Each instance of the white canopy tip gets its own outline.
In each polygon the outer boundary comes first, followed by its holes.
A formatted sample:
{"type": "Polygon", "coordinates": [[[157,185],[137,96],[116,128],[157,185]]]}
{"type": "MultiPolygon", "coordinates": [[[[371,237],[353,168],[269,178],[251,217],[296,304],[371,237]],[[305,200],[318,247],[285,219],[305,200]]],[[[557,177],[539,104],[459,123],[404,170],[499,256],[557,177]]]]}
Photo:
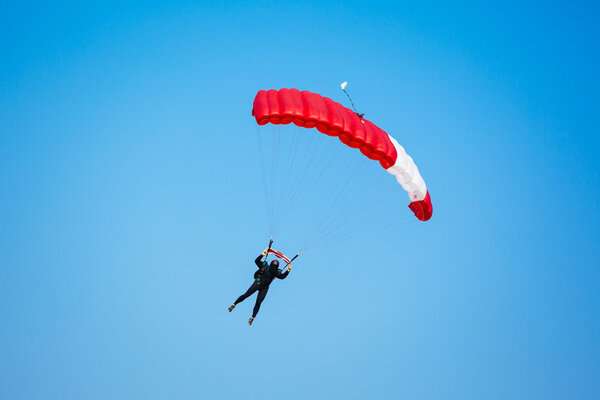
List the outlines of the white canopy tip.
{"type": "Polygon", "coordinates": [[[342,90],[344,90],[346,87],[348,83],[346,80],[345,82],[344,82],[340,85],[342,90]]]}

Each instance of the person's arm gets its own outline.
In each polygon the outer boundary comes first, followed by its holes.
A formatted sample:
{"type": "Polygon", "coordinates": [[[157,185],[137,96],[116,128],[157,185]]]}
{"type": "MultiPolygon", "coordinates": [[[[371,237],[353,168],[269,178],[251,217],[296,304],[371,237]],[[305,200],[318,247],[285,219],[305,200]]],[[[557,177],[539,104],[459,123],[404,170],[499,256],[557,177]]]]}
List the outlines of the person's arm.
{"type": "Polygon", "coordinates": [[[262,259],[263,255],[262,254],[260,255],[255,259],[255,264],[259,267],[257,268],[262,268],[263,266],[262,259]]]}
{"type": "Polygon", "coordinates": [[[288,266],[288,268],[286,268],[285,272],[282,273],[280,270],[278,274],[277,273],[277,278],[284,280],[288,275],[291,269],[292,268],[288,266]]]}
{"type": "Polygon", "coordinates": [[[262,261],[262,257],[266,256],[267,254],[267,249],[265,249],[255,260],[255,264],[257,265],[259,269],[261,269],[265,266],[264,265],[262,261]]]}

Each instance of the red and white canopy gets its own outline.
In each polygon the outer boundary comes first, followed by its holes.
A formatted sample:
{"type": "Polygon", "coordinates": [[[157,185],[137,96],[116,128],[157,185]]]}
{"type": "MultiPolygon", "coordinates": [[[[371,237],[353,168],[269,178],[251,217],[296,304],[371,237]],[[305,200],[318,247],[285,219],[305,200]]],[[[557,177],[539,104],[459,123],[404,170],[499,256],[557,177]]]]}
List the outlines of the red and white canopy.
{"type": "Polygon", "coordinates": [[[295,89],[259,90],[254,100],[252,114],[255,118],[258,125],[273,124],[288,124],[293,123],[298,126],[308,128],[315,128],[326,135],[338,137],[340,141],[350,147],[359,149],[361,153],[369,158],[377,161],[391,174],[395,176],[397,180],[408,193],[410,200],[409,207],[420,221],[428,221],[432,215],[432,203],[425,183],[416,165],[413,160],[396,140],[374,124],[351,110],[328,98],[312,92],[295,89]]]}

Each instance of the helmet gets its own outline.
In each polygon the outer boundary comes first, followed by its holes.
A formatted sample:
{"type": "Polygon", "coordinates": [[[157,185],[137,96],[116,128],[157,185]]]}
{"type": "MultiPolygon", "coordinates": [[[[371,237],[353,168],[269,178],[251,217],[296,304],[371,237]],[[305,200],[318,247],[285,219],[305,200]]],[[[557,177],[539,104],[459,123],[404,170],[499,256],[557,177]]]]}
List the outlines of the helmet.
{"type": "Polygon", "coordinates": [[[278,270],[279,266],[279,261],[277,260],[272,260],[270,264],[270,270],[274,272],[278,270]]]}

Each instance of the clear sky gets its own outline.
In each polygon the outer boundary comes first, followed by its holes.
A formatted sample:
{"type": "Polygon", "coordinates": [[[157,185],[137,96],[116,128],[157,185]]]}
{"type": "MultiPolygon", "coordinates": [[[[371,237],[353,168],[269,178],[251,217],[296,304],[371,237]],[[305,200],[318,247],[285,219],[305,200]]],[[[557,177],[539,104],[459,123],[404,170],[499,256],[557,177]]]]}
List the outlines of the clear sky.
{"type": "MultiPolygon", "coordinates": [[[[327,2],[107,2],[2,4],[0,13],[0,399],[600,399],[600,148],[600,8],[597,2],[327,2]],[[405,145],[428,184],[435,207],[428,223],[408,223],[314,250],[299,259],[287,280],[275,282],[253,327],[247,325],[254,298],[243,303],[230,315],[225,309],[251,283],[254,257],[266,246],[265,211],[251,105],[258,89],[292,87],[314,91],[345,103],[339,83],[346,80],[361,111],[405,145]]],[[[295,253],[297,244],[289,240],[281,250],[295,253]]],[[[299,209],[293,228],[302,228],[304,217],[299,209]]],[[[317,189],[325,194],[331,188],[324,182],[317,189]]],[[[406,213],[405,195],[397,202],[406,213]]]]}

